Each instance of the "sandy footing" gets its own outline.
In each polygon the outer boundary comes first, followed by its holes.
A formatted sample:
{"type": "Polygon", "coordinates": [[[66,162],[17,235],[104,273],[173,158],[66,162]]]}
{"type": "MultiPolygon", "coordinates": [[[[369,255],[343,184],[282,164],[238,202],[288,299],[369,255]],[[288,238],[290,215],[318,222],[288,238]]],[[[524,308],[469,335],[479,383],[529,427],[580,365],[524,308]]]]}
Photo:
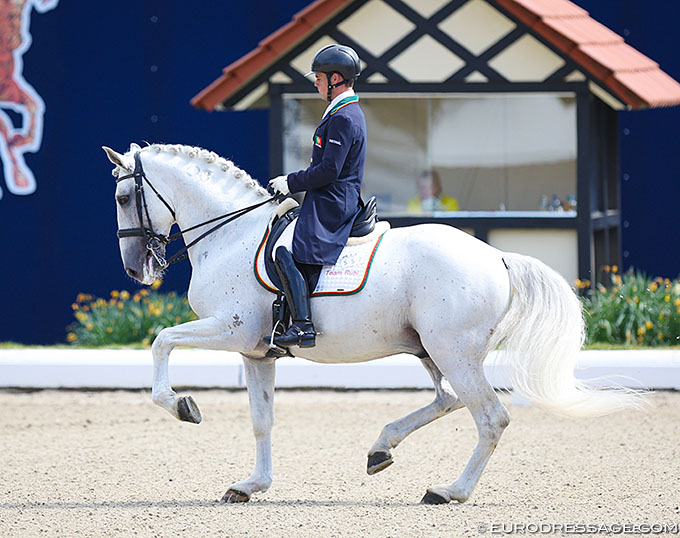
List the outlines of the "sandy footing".
{"type": "Polygon", "coordinates": [[[647,413],[629,412],[596,419],[572,419],[553,416],[532,407],[510,406],[510,397],[502,396],[513,418],[469,502],[429,507],[418,503],[429,485],[453,482],[464,467],[476,443],[476,430],[467,410],[460,410],[416,432],[394,451],[395,464],[375,476],[366,475],[366,454],[384,424],[427,403],[433,397],[430,391],[278,391],[273,446],[275,476],[272,488],[243,505],[224,505],[218,501],[231,483],[248,477],[254,465],[254,446],[246,392],[192,391],[205,419],[199,426],[179,422],[152,403],[148,392],[0,391],[0,537],[71,536],[257,536],[450,537],[510,534],[553,534],[553,525],[561,525],[574,536],[580,523],[596,526],[662,524],[680,526],[680,393],[664,392],[649,396],[654,406],[647,413]]]}

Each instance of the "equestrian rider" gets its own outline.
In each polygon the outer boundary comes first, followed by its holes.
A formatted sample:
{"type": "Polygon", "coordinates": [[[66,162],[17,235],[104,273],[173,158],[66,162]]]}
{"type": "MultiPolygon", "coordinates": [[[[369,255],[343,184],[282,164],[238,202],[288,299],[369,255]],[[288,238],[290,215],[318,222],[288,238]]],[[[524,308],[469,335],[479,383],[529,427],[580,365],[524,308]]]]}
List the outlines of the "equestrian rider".
{"type": "Polygon", "coordinates": [[[334,265],[347,241],[355,218],[360,208],[360,191],[366,156],[366,126],[364,116],[353,89],[354,81],[361,71],[360,61],[355,51],[350,47],[335,44],[324,47],[315,54],[309,75],[314,74],[316,88],[321,97],[330,102],[313,136],[313,152],[310,166],[306,169],[270,180],[269,185],[274,191],[284,194],[306,192],[293,235],[292,254],[283,246],[278,247],[275,254],[275,265],[291,310],[293,322],[286,332],[274,339],[275,344],[282,347],[297,345],[301,347],[314,347],[316,334],[311,317],[310,296],[316,286],[323,265],[334,265]]]}

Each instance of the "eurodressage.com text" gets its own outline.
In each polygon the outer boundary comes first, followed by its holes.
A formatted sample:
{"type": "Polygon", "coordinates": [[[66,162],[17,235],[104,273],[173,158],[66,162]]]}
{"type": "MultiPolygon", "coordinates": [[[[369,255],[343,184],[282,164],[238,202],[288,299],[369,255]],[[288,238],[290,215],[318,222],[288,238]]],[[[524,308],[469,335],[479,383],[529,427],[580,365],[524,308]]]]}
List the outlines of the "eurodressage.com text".
{"type": "Polygon", "coordinates": [[[480,523],[478,527],[479,533],[504,534],[555,534],[568,535],[572,534],[587,535],[625,535],[629,534],[656,535],[680,535],[680,523],[623,523],[603,524],[581,523],[505,523],[480,523]]]}

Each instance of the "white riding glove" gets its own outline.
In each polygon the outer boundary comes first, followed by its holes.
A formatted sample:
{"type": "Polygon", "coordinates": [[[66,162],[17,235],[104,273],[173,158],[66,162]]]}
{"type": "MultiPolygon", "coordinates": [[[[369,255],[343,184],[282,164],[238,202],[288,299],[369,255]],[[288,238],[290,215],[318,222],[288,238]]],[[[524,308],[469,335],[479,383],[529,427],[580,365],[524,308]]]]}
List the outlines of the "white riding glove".
{"type": "Polygon", "coordinates": [[[268,186],[271,187],[274,191],[287,196],[290,192],[287,180],[287,176],[279,176],[270,180],[268,186]]]}

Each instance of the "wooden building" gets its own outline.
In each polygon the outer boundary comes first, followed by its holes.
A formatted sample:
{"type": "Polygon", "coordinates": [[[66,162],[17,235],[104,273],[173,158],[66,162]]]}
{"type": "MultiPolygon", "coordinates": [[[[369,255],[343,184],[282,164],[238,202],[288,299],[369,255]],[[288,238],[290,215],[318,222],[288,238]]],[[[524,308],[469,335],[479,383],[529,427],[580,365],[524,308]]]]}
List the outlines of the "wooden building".
{"type": "Polygon", "coordinates": [[[436,221],[463,228],[497,247],[537,256],[568,278],[595,279],[597,267],[621,263],[618,111],[680,105],[680,85],[661,70],[657,64],[625,43],[624,39],[590,17],[586,11],[567,0],[318,0],[296,15],[291,22],[263,40],[255,50],[227,66],[220,77],[194,97],[192,105],[212,111],[269,107],[270,115],[270,176],[305,168],[311,153],[311,136],[325,106],[305,74],[316,51],[333,41],[354,47],[365,66],[356,86],[368,123],[368,153],[363,192],[378,197],[380,215],[396,226],[436,221]],[[409,202],[417,196],[416,179],[422,171],[436,171],[445,193],[458,201],[459,211],[412,211],[409,202]],[[556,211],[546,211],[545,205],[568,198],[577,202],[576,208],[555,205],[556,211]]]}

